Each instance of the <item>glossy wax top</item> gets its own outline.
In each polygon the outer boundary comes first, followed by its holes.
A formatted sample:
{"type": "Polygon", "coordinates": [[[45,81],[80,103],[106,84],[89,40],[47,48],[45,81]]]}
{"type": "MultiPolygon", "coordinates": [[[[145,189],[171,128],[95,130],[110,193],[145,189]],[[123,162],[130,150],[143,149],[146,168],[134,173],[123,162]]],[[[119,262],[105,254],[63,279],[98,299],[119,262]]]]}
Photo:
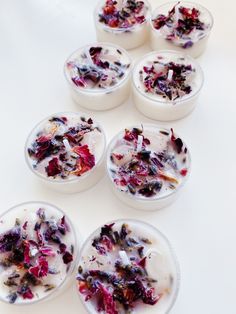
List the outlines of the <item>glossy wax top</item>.
{"type": "Polygon", "coordinates": [[[153,125],[145,125],[128,128],[118,134],[112,141],[108,148],[107,161],[107,167],[108,173],[114,187],[126,194],[134,200],[156,200],[167,197],[173,193],[183,185],[188,175],[190,167],[190,156],[186,146],[181,139],[175,134],[173,130],[163,129],[157,127],[153,125]]]}
{"type": "Polygon", "coordinates": [[[73,270],[77,252],[77,241],[74,230],[69,220],[62,211],[49,204],[38,202],[27,203],[21,204],[9,210],[0,217],[0,227],[1,231],[0,238],[0,299],[7,302],[17,304],[33,303],[48,297],[63,283],[73,270]]]}
{"type": "Polygon", "coordinates": [[[136,64],[133,74],[133,83],[136,89],[146,97],[158,102],[165,103],[176,103],[189,98],[197,94],[200,90],[203,84],[203,73],[197,62],[189,56],[174,51],[168,50],[167,51],[153,52],[146,55],[136,64]]]}
{"type": "Polygon", "coordinates": [[[26,143],[25,153],[27,162],[31,170],[42,178],[55,182],[64,182],[77,180],[91,173],[97,164],[101,162],[105,149],[105,136],[103,131],[99,125],[90,118],[86,118],[78,113],[68,112],[53,115],[40,122],[32,131],[26,143]]]}
{"type": "Polygon", "coordinates": [[[78,50],[71,55],[66,62],[65,67],[65,73],[67,79],[73,88],[79,90],[80,92],[99,93],[97,92],[103,93],[119,86],[122,82],[128,78],[130,71],[131,60],[127,52],[123,49],[115,45],[104,43],[95,43],[95,44],[84,47],[78,50]]]}
{"type": "Polygon", "coordinates": [[[132,31],[136,28],[147,22],[149,17],[150,11],[150,6],[146,0],[142,1],[136,0],[103,0],[99,2],[99,3],[95,11],[95,18],[98,25],[108,31],[113,32],[127,32],[132,31]]]}
{"type": "Polygon", "coordinates": [[[196,3],[181,1],[177,2],[170,2],[161,6],[156,8],[153,13],[152,18],[152,28],[158,32],[162,36],[166,39],[173,43],[181,46],[184,48],[188,48],[192,46],[196,42],[205,37],[210,31],[212,27],[213,23],[213,19],[211,13],[207,9],[196,3]]]}
{"type": "Polygon", "coordinates": [[[128,312],[131,313],[167,313],[174,303],[178,289],[179,281],[179,270],[175,257],[168,241],[160,232],[150,225],[139,221],[129,219],[127,220],[120,220],[108,223],[95,231],[89,238],[83,246],[79,260],[79,265],[77,278],[79,294],[90,313],[97,313],[99,310],[105,313],[123,314],[128,312]]]}

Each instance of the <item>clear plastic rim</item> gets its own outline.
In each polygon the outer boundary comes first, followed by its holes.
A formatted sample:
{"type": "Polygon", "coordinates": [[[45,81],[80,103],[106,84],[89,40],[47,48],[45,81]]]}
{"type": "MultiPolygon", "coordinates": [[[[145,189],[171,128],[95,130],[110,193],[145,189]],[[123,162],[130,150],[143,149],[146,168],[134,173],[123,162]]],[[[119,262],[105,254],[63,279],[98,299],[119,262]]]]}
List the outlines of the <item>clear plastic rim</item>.
{"type": "MultiPolygon", "coordinates": [[[[205,35],[206,36],[209,34],[214,24],[214,19],[212,13],[205,7],[198,3],[190,1],[183,1],[179,0],[180,4],[192,5],[194,7],[198,8],[202,11],[208,12],[207,13],[210,18],[210,25],[208,29],[206,30],[205,35]]],[[[169,1],[171,2],[167,2],[155,8],[150,18],[149,19],[152,30],[152,31],[160,33],[160,36],[163,37],[159,30],[155,29],[153,25],[153,19],[155,19],[157,15],[157,13],[159,10],[161,14],[161,9],[165,7],[170,6],[170,10],[172,5],[173,6],[179,2],[177,1],[169,1]]]]}
{"type": "Polygon", "coordinates": [[[202,69],[199,63],[193,58],[187,54],[174,50],[159,50],[157,51],[153,51],[144,55],[136,61],[132,74],[132,84],[136,91],[144,97],[158,104],[158,103],[162,105],[167,106],[173,105],[173,103],[180,106],[181,104],[186,102],[197,96],[200,92],[201,91],[204,84],[204,74],[202,69]],[[174,54],[184,58],[190,61],[190,62],[196,69],[196,70],[199,74],[201,81],[201,83],[199,87],[195,92],[188,95],[183,99],[177,99],[173,101],[165,101],[165,99],[161,100],[157,99],[155,99],[151,96],[147,95],[148,94],[144,92],[138,88],[135,82],[135,72],[136,74],[138,68],[143,61],[144,60],[150,56],[155,55],[157,54],[174,54]]]}
{"type": "Polygon", "coordinates": [[[64,64],[63,72],[67,82],[69,85],[75,92],[85,94],[106,94],[112,92],[112,91],[117,89],[122,85],[130,78],[132,66],[132,61],[131,57],[127,51],[123,48],[117,45],[107,42],[93,42],[77,49],[72,53],[70,55],[66,60],[64,64]],[[120,50],[125,56],[129,62],[130,65],[128,69],[126,70],[127,72],[126,76],[119,81],[118,83],[113,86],[109,87],[105,89],[97,90],[99,89],[83,89],[77,86],[72,82],[71,77],[68,72],[67,69],[67,64],[71,59],[73,56],[84,50],[89,47],[96,46],[96,45],[103,46],[107,48],[111,47],[117,50],[120,50]]]}
{"type": "Polygon", "coordinates": [[[28,149],[30,141],[30,139],[35,132],[43,122],[54,116],[61,115],[77,115],[80,117],[90,117],[86,114],[78,112],[58,112],[54,114],[52,114],[43,119],[35,125],[36,126],[32,129],[27,138],[25,144],[24,152],[25,158],[26,163],[33,174],[37,175],[37,177],[38,177],[46,182],[59,184],[63,184],[75,182],[78,182],[83,179],[92,174],[96,171],[96,170],[102,163],[105,157],[106,148],[107,144],[105,132],[101,124],[91,117],[92,119],[97,125],[101,130],[101,134],[103,135],[104,146],[103,151],[100,157],[94,167],[80,176],[78,177],[72,178],[68,180],[66,178],[65,180],[61,179],[50,179],[45,176],[37,171],[33,169],[32,165],[30,163],[30,159],[28,155],[28,149]]]}
{"type": "MultiPolygon", "coordinates": [[[[175,266],[176,276],[176,288],[173,294],[172,300],[165,313],[162,314],[168,314],[173,307],[176,301],[179,292],[180,286],[181,276],[180,265],[176,254],[168,238],[157,228],[151,224],[138,219],[129,218],[125,218],[123,219],[117,219],[104,223],[107,224],[116,223],[120,223],[124,222],[129,224],[133,222],[134,223],[141,224],[145,226],[154,230],[164,241],[167,245],[170,253],[171,258],[173,261],[175,266]]],[[[83,256],[83,251],[90,240],[91,239],[95,236],[96,236],[100,229],[103,225],[101,225],[97,228],[87,237],[82,246],[78,257],[78,267],[79,265],[81,260],[83,256]]],[[[83,295],[78,291],[77,280],[76,278],[76,290],[82,303],[84,307],[90,314],[94,314],[94,311],[89,311],[88,307],[86,306],[86,302],[83,298],[83,295]]]]}
{"type": "Polygon", "coordinates": [[[94,10],[94,16],[95,26],[108,32],[115,34],[120,34],[132,31],[136,29],[141,28],[145,25],[148,24],[151,17],[151,6],[148,0],[142,0],[146,5],[148,7],[147,10],[145,17],[145,21],[144,22],[140,24],[136,24],[128,28],[112,28],[107,25],[100,23],[98,19],[99,12],[103,4],[105,4],[105,2],[104,0],[100,0],[94,10]]]}
{"type": "Polygon", "coordinates": [[[75,245],[74,252],[75,256],[73,262],[73,266],[70,267],[70,271],[66,275],[62,282],[53,290],[43,297],[39,299],[30,301],[28,302],[15,303],[11,304],[5,299],[0,295],[0,301],[15,306],[23,306],[30,305],[44,301],[51,298],[51,296],[57,292],[61,288],[62,288],[72,274],[76,268],[76,266],[78,263],[78,259],[80,248],[79,242],[78,240],[77,233],[71,220],[65,212],[61,209],[55,205],[48,202],[42,201],[26,201],[28,202],[23,202],[13,206],[5,211],[0,215],[0,219],[1,219],[6,215],[12,211],[16,210],[19,206],[19,209],[24,206],[37,205],[41,205],[51,207],[55,209],[60,213],[65,216],[68,223],[74,236],[75,245]]]}
{"type": "MultiPolygon", "coordinates": [[[[118,188],[113,181],[108,167],[110,158],[110,155],[111,149],[114,144],[120,137],[123,134],[124,130],[123,130],[119,132],[110,140],[107,150],[106,163],[106,169],[107,175],[112,185],[119,193],[123,193],[124,196],[135,202],[141,202],[145,204],[147,202],[156,202],[160,200],[168,199],[170,197],[176,194],[184,186],[190,175],[191,169],[191,156],[188,147],[185,143],[183,140],[183,144],[187,147],[188,163],[188,170],[187,174],[179,185],[176,189],[171,191],[168,195],[158,196],[152,199],[148,198],[141,198],[131,194],[123,191],[118,188]]],[[[139,125],[134,125],[126,127],[128,129],[134,128],[135,127],[140,128],[140,126],[144,128],[142,129],[149,128],[156,128],[154,129],[170,132],[170,129],[163,127],[159,127],[158,125],[147,123],[142,123],[139,125]]],[[[178,137],[177,133],[174,134],[178,137]]]]}

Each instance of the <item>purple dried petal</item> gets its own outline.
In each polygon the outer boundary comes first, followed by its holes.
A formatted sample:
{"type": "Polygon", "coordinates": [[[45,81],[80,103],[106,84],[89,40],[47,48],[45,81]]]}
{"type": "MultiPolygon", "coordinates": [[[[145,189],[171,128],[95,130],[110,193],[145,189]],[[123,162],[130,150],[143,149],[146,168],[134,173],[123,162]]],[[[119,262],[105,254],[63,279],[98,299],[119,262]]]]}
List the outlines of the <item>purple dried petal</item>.
{"type": "Polygon", "coordinates": [[[185,49],[187,49],[193,46],[194,43],[190,40],[186,42],[182,47],[185,49]]]}
{"type": "Polygon", "coordinates": [[[21,238],[21,228],[19,227],[14,227],[14,228],[0,235],[0,252],[2,253],[11,251],[18,243],[21,238]]]}

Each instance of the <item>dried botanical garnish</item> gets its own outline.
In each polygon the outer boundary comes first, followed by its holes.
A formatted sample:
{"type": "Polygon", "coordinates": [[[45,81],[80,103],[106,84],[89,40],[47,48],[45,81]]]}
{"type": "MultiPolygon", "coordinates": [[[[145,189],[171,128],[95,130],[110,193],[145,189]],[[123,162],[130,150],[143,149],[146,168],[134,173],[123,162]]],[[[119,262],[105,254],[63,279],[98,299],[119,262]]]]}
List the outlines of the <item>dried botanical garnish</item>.
{"type": "Polygon", "coordinates": [[[144,242],[141,235],[134,233],[130,225],[123,223],[120,228],[114,223],[109,225],[105,225],[101,228],[100,233],[97,237],[93,238],[91,244],[96,256],[91,259],[87,256],[82,259],[77,276],[79,292],[84,296],[86,302],[92,302],[98,312],[109,314],[130,313],[140,304],[152,306],[158,302],[164,293],[164,292],[157,293],[158,282],[155,286],[151,283],[156,283],[157,281],[149,277],[146,267],[146,257],[142,257],[142,253],[145,245],[146,251],[153,243],[148,239],[144,242]],[[101,263],[96,267],[96,263],[100,258],[105,264],[101,263]]]}
{"type": "Polygon", "coordinates": [[[154,94],[158,95],[163,98],[170,100],[175,100],[184,96],[191,93],[192,88],[189,82],[191,79],[192,75],[195,71],[191,64],[186,65],[182,63],[168,62],[164,62],[157,57],[155,61],[151,62],[148,66],[143,66],[143,70],[140,70],[139,75],[140,82],[142,83],[146,93],[154,94]]]}
{"type": "Polygon", "coordinates": [[[188,158],[187,149],[181,139],[175,136],[173,130],[169,131],[146,127],[140,129],[136,128],[125,130],[122,138],[117,139],[110,151],[111,155],[109,167],[111,178],[119,190],[141,197],[148,198],[157,197],[171,193],[173,189],[176,189],[182,182],[188,171],[188,158]]]}
{"type": "Polygon", "coordinates": [[[39,208],[36,212],[31,211],[24,218],[30,220],[17,219],[16,225],[11,229],[0,234],[0,259],[1,271],[0,269],[1,280],[4,280],[4,284],[9,290],[6,298],[10,303],[21,302],[25,299],[30,299],[39,298],[38,291],[43,285],[46,280],[44,293],[46,293],[54,288],[57,281],[54,276],[61,272],[60,276],[61,278],[63,269],[65,273],[70,269],[70,264],[73,260],[73,252],[72,254],[70,248],[63,239],[70,233],[70,229],[65,217],[55,218],[53,214],[43,208],[39,208]],[[58,269],[52,269],[52,265],[58,269]]]}
{"type": "Polygon", "coordinates": [[[122,3],[115,0],[106,0],[102,10],[99,15],[99,22],[104,24],[112,28],[120,28],[126,30],[138,24],[143,24],[146,20],[147,8],[143,1],[131,0],[122,1],[122,3]]]}
{"type": "Polygon", "coordinates": [[[91,150],[91,144],[94,142],[93,137],[101,135],[101,131],[91,118],[87,119],[78,117],[77,120],[61,116],[55,116],[51,118],[43,125],[41,130],[36,135],[33,141],[28,148],[28,155],[34,169],[46,176],[53,179],[57,178],[66,179],[76,176],[80,176],[89,171],[95,166],[96,161],[96,157],[91,150]]]}
{"type": "Polygon", "coordinates": [[[194,7],[185,7],[181,5],[181,2],[178,2],[168,13],[167,15],[162,14],[158,14],[157,17],[152,20],[153,26],[156,30],[160,30],[165,37],[165,39],[171,41],[175,44],[179,45],[186,49],[192,47],[196,41],[204,37],[206,32],[210,26],[205,22],[201,18],[201,11],[194,7]]]}
{"type": "Polygon", "coordinates": [[[119,50],[111,46],[95,46],[88,48],[86,48],[74,55],[67,63],[66,67],[69,74],[70,78],[73,83],[75,87],[86,89],[103,89],[111,87],[117,84],[127,76],[128,70],[130,66],[130,63],[126,56],[119,50]]]}

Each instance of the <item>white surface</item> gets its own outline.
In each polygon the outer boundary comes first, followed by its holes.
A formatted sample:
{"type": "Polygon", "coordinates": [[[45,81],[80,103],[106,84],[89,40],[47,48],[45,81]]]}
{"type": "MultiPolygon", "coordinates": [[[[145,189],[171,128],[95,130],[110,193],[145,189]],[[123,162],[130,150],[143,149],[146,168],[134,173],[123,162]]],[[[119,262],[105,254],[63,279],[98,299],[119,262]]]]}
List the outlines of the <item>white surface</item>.
{"type": "MultiPolygon", "coordinates": [[[[65,210],[78,227],[83,236],[87,237],[98,225],[112,219],[126,217],[142,219],[153,224],[169,237],[178,255],[182,272],[182,279],[180,293],[171,314],[236,314],[235,290],[236,274],[235,182],[236,168],[235,157],[236,151],[235,140],[236,124],[235,83],[236,63],[235,52],[236,44],[234,40],[236,30],[235,15],[236,6],[235,1],[219,2],[212,0],[202,0],[202,4],[211,10],[215,18],[215,22],[207,51],[199,60],[205,73],[205,82],[197,108],[191,115],[184,119],[171,124],[183,138],[191,149],[193,165],[191,175],[183,193],[177,201],[168,208],[154,213],[141,212],[125,207],[111,194],[107,179],[103,179],[97,186],[81,194],[65,195],[50,191],[39,184],[30,172],[24,161],[24,143],[27,136],[36,123],[51,113],[66,110],[75,110],[79,108],[71,101],[63,73],[63,63],[70,53],[80,46],[95,40],[95,31],[92,19],[92,10],[95,4],[95,0],[21,0],[1,0],[0,20],[1,56],[0,60],[1,148],[1,187],[0,192],[1,212],[20,202],[31,200],[43,200],[53,203],[65,210]]],[[[20,309],[9,305],[0,304],[0,314],[41,314],[45,313],[68,314],[85,314],[73,287],[62,296],[48,303],[20,309]]],[[[103,123],[109,140],[122,127],[140,122],[152,122],[138,113],[130,101],[111,111],[95,113],[94,116],[103,123]]],[[[136,56],[148,51],[147,47],[131,53],[136,56]]]]}

